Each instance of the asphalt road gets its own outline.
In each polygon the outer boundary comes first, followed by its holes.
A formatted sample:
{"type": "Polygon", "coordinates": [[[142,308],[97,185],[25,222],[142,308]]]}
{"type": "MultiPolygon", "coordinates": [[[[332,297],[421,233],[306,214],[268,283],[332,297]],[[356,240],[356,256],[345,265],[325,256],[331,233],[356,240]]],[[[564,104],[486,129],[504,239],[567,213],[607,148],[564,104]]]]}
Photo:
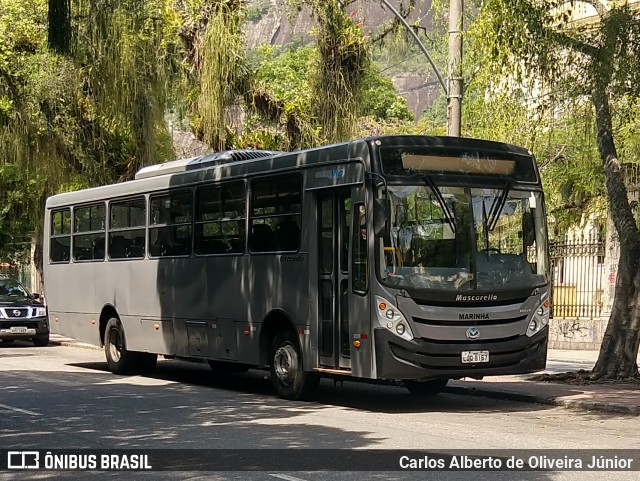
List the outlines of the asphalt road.
{"type": "MultiPolygon", "coordinates": [[[[266,373],[255,371],[231,377],[216,377],[206,364],[162,360],[151,376],[118,377],[107,372],[103,352],[66,346],[33,347],[26,342],[0,346],[0,449],[177,449],[279,449],[277,456],[296,455],[293,449],[373,449],[422,450],[445,453],[455,449],[527,450],[536,449],[640,449],[640,438],[636,417],[586,413],[556,407],[449,394],[427,399],[415,399],[404,388],[351,382],[342,384],[324,379],[317,403],[288,402],[273,396],[266,373]]],[[[551,480],[640,479],[640,472],[494,472],[437,472],[287,471],[283,468],[260,472],[107,472],[0,472],[0,481],[18,479],[95,479],[149,479],[311,481],[365,479],[404,480],[442,479],[507,480],[551,480]]]]}

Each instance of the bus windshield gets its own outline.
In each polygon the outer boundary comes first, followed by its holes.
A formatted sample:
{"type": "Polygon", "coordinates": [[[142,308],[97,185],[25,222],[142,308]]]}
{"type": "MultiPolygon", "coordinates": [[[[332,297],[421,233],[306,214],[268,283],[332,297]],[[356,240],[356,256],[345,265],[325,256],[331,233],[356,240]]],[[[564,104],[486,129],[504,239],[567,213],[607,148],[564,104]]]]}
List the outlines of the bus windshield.
{"type": "Polygon", "coordinates": [[[507,187],[478,188],[454,186],[437,186],[427,177],[422,185],[387,186],[391,207],[390,236],[378,240],[380,277],[389,286],[422,289],[490,290],[494,291],[543,285],[548,279],[546,231],[541,192],[530,190],[518,190],[507,187]]]}

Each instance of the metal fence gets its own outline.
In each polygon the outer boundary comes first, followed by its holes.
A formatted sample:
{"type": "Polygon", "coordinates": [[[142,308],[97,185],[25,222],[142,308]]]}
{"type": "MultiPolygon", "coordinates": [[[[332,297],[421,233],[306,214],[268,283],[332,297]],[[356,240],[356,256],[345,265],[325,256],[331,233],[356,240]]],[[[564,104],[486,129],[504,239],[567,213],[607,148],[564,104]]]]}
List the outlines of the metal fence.
{"type": "Polygon", "coordinates": [[[556,318],[587,319],[599,318],[602,312],[604,300],[603,277],[605,266],[605,249],[604,242],[596,235],[586,237],[574,237],[550,243],[550,252],[553,284],[552,291],[552,317],[556,318]]]}

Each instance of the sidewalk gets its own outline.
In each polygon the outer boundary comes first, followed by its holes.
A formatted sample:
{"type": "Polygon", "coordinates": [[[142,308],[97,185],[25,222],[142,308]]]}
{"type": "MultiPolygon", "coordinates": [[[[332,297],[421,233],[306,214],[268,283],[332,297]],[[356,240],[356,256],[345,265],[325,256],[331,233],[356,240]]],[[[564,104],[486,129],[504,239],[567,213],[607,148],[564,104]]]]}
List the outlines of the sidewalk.
{"type": "MultiPolygon", "coordinates": [[[[585,385],[559,383],[537,382],[528,379],[535,375],[528,374],[524,375],[487,377],[481,381],[471,380],[450,381],[447,391],[459,394],[481,395],[494,398],[561,406],[586,410],[633,415],[640,415],[640,384],[624,384],[620,383],[585,385]]],[[[600,351],[591,351],[549,350],[546,373],[552,374],[571,371],[592,370],[600,351]]]]}
{"type": "MultiPolygon", "coordinates": [[[[493,398],[560,406],[585,410],[632,415],[640,415],[640,384],[613,384],[581,385],[529,381],[531,374],[525,375],[487,377],[483,381],[472,380],[449,381],[447,392],[468,395],[479,395],[493,398]]],[[[549,350],[546,373],[557,373],[581,370],[591,370],[598,358],[598,351],[549,350]]],[[[102,349],[63,336],[52,334],[50,344],[92,349],[102,349]]]]}

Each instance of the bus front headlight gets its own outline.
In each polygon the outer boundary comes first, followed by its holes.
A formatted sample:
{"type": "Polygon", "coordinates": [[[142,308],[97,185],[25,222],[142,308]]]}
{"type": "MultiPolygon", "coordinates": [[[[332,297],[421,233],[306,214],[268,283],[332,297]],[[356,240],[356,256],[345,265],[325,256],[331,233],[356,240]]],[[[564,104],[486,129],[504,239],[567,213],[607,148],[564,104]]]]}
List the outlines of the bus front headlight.
{"type": "Polygon", "coordinates": [[[537,333],[546,326],[547,326],[549,322],[550,312],[550,303],[548,297],[547,299],[548,294],[544,294],[542,302],[536,310],[528,326],[526,334],[529,337],[531,337],[537,333]]]}
{"type": "Polygon", "coordinates": [[[376,318],[379,325],[398,336],[406,340],[411,340],[414,338],[409,324],[404,316],[397,307],[382,297],[375,296],[376,304],[376,318]]]}

